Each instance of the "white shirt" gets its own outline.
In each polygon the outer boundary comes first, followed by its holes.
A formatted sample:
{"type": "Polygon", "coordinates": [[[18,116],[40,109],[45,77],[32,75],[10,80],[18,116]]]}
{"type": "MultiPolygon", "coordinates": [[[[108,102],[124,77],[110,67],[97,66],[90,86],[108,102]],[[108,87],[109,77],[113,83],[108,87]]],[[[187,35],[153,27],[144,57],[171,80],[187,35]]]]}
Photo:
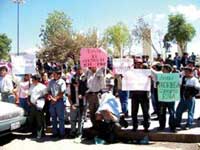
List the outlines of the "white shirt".
{"type": "MultiPolygon", "coordinates": [[[[194,87],[198,90],[200,90],[200,84],[197,78],[195,77],[191,77],[193,78],[185,78],[186,82],[186,84],[184,85],[194,87]]],[[[181,80],[181,85],[182,83],[182,78],[181,80]]]]}
{"type": "Polygon", "coordinates": [[[13,88],[13,85],[11,76],[7,75],[4,77],[0,77],[0,92],[4,93],[5,92],[12,92],[13,88]]]}
{"type": "Polygon", "coordinates": [[[40,83],[36,84],[38,85],[34,85],[32,84],[29,90],[29,95],[31,96],[30,100],[32,104],[36,104],[37,100],[41,97],[45,96],[46,92],[47,94],[47,90],[46,86],[40,83]]]}
{"type": "Polygon", "coordinates": [[[111,93],[113,92],[108,92],[110,93],[104,93],[102,96],[99,108],[98,107],[97,113],[98,113],[104,110],[107,110],[111,112],[117,117],[119,118],[120,117],[121,107],[120,101],[116,99],[116,97],[111,93]]]}
{"type": "Polygon", "coordinates": [[[86,74],[87,78],[87,82],[88,92],[98,92],[104,88],[105,88],[104,68],[97,70],[96,73],[92,73],[89,69],[88,72],[86,74]]]}

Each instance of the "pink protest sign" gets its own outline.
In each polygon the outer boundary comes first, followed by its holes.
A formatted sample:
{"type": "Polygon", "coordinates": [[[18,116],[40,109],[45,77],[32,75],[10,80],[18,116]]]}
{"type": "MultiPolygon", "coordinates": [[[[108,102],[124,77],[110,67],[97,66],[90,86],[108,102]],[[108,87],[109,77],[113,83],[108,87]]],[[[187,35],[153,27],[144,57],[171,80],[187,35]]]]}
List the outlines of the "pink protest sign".
{"type": "Polygon", "coordinates": [[[93,67],[103,67],[107,65],[107,54],[103,49],[97,48],[82,48],[80,52],[80,64],[82,68],[93,67]]]}

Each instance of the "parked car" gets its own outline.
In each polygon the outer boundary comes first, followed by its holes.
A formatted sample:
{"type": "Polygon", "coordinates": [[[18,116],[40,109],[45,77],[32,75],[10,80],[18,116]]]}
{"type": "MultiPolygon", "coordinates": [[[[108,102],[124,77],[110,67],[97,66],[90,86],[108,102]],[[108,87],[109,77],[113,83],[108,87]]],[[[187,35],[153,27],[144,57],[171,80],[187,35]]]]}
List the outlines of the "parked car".
{"type": "Polygon", "coordinates": [[[16,130],[23,126],[24,125],[26,121],[26,117],[24,115],[24,110],[16,105],[14,104],[3,102],[0,101],[0,137],[6,135],[6,134],[10,134],[11,132],[16,130]]]}

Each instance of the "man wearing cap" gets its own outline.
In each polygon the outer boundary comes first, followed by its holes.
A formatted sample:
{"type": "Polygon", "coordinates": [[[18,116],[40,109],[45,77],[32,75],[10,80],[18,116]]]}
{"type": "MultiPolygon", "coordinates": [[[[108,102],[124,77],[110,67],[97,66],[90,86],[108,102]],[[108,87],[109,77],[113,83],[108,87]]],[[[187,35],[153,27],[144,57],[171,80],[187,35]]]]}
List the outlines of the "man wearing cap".
{"type": "Polygon", "coordinates": [[[184,75],[181,82],[181,99],[176,110],[176,125],[177,127],[181,127],[182,116],[183,112],[187,110],[188,112],[188,116],[187,123],[185,127],[185,129],[188,129],[192,127],[193,119],[194,115],[195,103],[195,95],[199,92],[200,88],[200,85],[198,79],[194,77],[193,70],[191,67],[185,67],[184,70],[184,75]]]}
{"type": "Polygon", "coordinates": [[[29,121],[31,130],[33,135],[37,134],[37,139],[39,139],[41,138],[43,133],[44,133],[44,121],[43,116],[44,118],[43,110],[42,112],[45,102],[45,98],[44,98],[47,92],[46,86],[39,82],[40,80],[40,76],[38,75],[33,75],[32,78],[32,84],[29,90],[29,95],[30,113],[30,117],[29,121]]]}
{"type": "MultiPolygon", "coordinates": [[[[144,130],[146,132],[148,132],[148,129],[150,125],[150,121],[149,108],[150,107],[149,104],[149,92],[147,91],[131,91],[132,105],[132,117],[133,127],[133,131],[136,131],[138,127],[138,120],[137,116],[138,114],[139,104],[141,104],[143,115],[143,120],[144,118],[143,122],[144,130]]],[[[134,65],[135,63],[135,69],[144,69],[143,63],[141,59],[136,59],[134,65]]]]}
{"type": "MultiPolygon", "coordinates": [[[[164,130],[166,125],[166,109],[168,109],[169,113],[169,126],[171,131],[174,132],[175,132],[175,108],[174,108],[175,106],[175,102],[159,102],[159,112],[158,110],[159,125],[160,125],[159,130],[164,130]]],[[[162,72],[165,73],[171,73],[172,69],[170,65],[169,64],[165,64],[162,69],[162,72]]]]}
{"type": "Polygon", "coordinates": [[[59,136],[60,138],[64,138],[65,132],[64,121],[65,123],[64,118],[65,107],[64,103],[63,98],[66,91],[66,85],[65,81],[61,78],[61,75],[62,73],[60,68],[54,68],[53,73],[53,79],[50,81],[47,90],[48,88],[48,94],[49,92],[48,99],[51,101],[50,106],[50,114],[52,118],[52,123],[53,127],[52,131],[53,133],[52,137],[56,137],[59,136]],[[59,130],[58,130],[57,126],[59,121],[59,130]],[[57,132],[59,131],[59,133],[57,132]]]}
{"type": "Polygon", "coordinates": [[[1,100],[5,102],[14,103],[15,103],[15,99],[13,93],[13,89],[14,89],[12,80],[10,76],[8,74],[8,70],[6,66],[2,66],[1,68],[0,66],[0,86],[1,100]]]}

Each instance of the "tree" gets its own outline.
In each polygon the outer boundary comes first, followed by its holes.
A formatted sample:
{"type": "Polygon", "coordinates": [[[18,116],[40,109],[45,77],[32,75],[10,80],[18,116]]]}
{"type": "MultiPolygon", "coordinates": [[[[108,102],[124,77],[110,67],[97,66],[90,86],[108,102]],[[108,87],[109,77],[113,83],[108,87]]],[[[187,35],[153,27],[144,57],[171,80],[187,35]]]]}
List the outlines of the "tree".
{"type": "Polygon", "coordinates": [[[158,53],[158,51],[152,40],[153,39],[149,36],[151,36],[151,32],[152,28],[151,27],[144,19],[144,17],[143,19],[142,17],[138,19],[137,23],[132,31],[132,34],[134,38],[134,41],[137,43],[141,43],[143,41],[149,42],[148,43],[153,49],[156,53],[157,55],[158,53]]]}
{"type": "Polygon", "coordinates": [[[187,48],[187,44],[192,40],[196,33],[196,31],[192,24],[186,22],[186,21],[183,15],[181,14],[178,14],[174,15],[169,15],[168,31],[165,35],[163,42],[167,45],[167,42],[174,41],[176,41],[178,46],[179,46],[180,51],[178,52],[182,55],[185,51],[186,53],[187,48]]]}
{"type": "Polygon", "coordinates": [[[11,43],[12,41],[8,38],[6,34],[0,34],[0,60],[8,60],[9,58],[9,53],[11,49],[11,43]]]}
{"type": "Polygon", "coordinates": [[[123,48],[129,44],[130,44],[131,40],[131,38],[128,27],[125,24],[121,23],[117,23],[117,24],[106,29],[105,33],[104,34],[104,41],[107,41],[109,45],[112,45],[114,49],[114,56],[119,57],[121,52],[123,48]]]}
{"type": "Polygon", "coordinates": [[[72,22],[70,18],[63,12],[58,11],[54,11],[54,12],[49,14],[48,18],[46,19],[46,23],[44,27],[43,25],[41,29],[41,33],[39,36],[41,37],[42,45],[41,52],[38,54],[40,58],[44,59],[47,61],[54,61],[63,62],[65,61],[68,54],[71,50],[71,45],[73,44],[72,39],[73,35],[72,26],[72,22]]]}

